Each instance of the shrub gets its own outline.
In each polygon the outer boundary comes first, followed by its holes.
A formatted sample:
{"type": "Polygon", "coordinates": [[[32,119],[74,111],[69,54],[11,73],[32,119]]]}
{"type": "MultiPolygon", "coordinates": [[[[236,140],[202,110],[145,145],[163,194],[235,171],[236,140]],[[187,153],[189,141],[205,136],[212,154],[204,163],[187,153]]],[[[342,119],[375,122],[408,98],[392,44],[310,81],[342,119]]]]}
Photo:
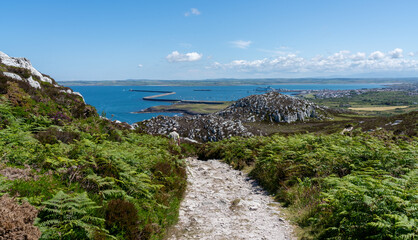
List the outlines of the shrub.
{"type": "Polygon", "coordinates": [[[110,234],[117,236],[122,234],[125,239],[134,240],[141,239],[141,233],[138,227],[139,225],[138,212],[134,205],[128,201],[120,199],[116,199],[108,202],[105,213],[105,225],[110,234]]]}
{"type": "Polygon", "coordinates": [[[3,195],[0,199],[0,233],[1,239],[8,240],[20,239],[35,240],[39,239],[41,233],[39,229],[33,225],[33,224],[38,212],[35,208],[28,203],[24,202],[20,205],[18,204],[12,199],[7,195],[3,195]]]}
{"type": "Polygon", "coordinates": [[[55,127],[51,127],[47,129],[47,130],[39,132],[35,134],[35,138],[39,140],[42,144],[54,144],[59,142],[57,141],[60,141],[67,144],[80,139],[80,134],[75,132],[63,131],[55,127]]]}
{"type": "Polygon", "coordinates": [[[7,84],[8,78],[1,73],[0,74],[0,94],[7,94],[8,90],[8,82],[7,84]]]}

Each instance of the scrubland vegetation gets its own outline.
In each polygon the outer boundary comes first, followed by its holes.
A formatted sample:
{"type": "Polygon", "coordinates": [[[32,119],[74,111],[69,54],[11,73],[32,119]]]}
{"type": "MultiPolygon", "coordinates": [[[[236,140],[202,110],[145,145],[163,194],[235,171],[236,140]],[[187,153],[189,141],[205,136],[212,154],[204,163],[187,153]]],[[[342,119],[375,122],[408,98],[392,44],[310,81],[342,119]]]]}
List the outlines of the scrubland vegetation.
{"type": "Polygon", "coordinates": [[[11,81],[0,74],[1,93],[0,100],[0,196],[0,206],[11,206],[15,209],[20,209],[11,203],[10,197],[22,205],[21,210],[12,212],[13,216],[5,219],[0,227],[0,232],[7,233],[14,239],[24,236],[28,239],[37,239],[41,233],[41,239],[161,239],[167,227],[177,221],[179,204],[186,186],[186,174],[179,147],[174,145],[166,138],[140,134],[129,129],[129,125],[118,124],[104,118],[99,117],[94,108],[85,104],[80,96],[65,93],[48,83],[42,83],[42,89],[35,90],[22,81],[11,81]],[[26,220],[28,213],[32,218],[26,220]],[[16,221],[23,224],[16,225],[16,221]],[[24,223],[30,225],[22,227],[24,223]]]}
{"type": "Polygon", "coordinates": [[[391,132],[383,130],[367,133],[357,130],[349,136],[338,134],[319,135],[309,134],[298,134],[286,137],[280,136],[244,138],[236,138],[208,144],[201,149],[200,158],[205,159],[220,158],[238,169],[246,169],[250,175],[287,207],[292,214],[294,220],[303,230],[299,237],[303,239],[415,239],[418,235],[418,172],[417,168],[418,144],[416,136],[395,135],[391,132]]]}
{"type": "MultiPolygon", "coordinates": [[[[195,146],[184,144],[181,149],[166,138],[137,133],[129,125],[116,123],[99,116],[94,108],[85,104],[80,96],[66,92],[69,89],[41,81],[41,89],[32,88],[26,81],[15,81],[0,73],[0,213],[0,234],[5,238],[48,239],[162,239],[167,228],[177,221],[179,205],[186,186],[186,173],[182,153],[193,154],[196,150],[195,146]]],[[[418,151],[416,111],[408,114],[377,118],[346,117],[341,123],[321,122],[321,128],[314,133],[303,133],[307,128],[309,132],[318,125],[303,128],[305,123],[276,125],[288,129],[280,135],[245,138],[234,137],[227,140],[202,145],[197,151],[200,159],[222,159],[237,169],[244,169],[289,210],[293,219],[303,230],[299,234],[301,239],[415,239],[418,235],[418,172],[417,167],[418,151]],[[354,131],[344,135],[333,132],[355,118],[354,131]]],[[[24,79],[31,75],[27,70],[0,65],[2,71],[14,72],[24,79]]]]}

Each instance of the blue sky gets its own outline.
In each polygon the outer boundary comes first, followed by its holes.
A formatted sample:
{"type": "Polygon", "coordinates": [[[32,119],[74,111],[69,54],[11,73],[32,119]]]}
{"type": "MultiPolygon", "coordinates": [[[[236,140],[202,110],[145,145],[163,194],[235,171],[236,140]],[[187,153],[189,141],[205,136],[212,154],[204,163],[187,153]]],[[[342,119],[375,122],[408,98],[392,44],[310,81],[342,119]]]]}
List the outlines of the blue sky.
{"type": "Polygon", "coordinates": [[[418,13],[418,1],[354,0],[323,0],[319,1],[305,0],[239,0],[189,0],[163,1],[159,0],[145,1],[84,0],[60,1],[33,0],[5,1],[0,2],[0,50],[11,56],[29,58],[36,68],[58,80],[176,79],[316,77],[406,77],[418,76],[418,13]]]}

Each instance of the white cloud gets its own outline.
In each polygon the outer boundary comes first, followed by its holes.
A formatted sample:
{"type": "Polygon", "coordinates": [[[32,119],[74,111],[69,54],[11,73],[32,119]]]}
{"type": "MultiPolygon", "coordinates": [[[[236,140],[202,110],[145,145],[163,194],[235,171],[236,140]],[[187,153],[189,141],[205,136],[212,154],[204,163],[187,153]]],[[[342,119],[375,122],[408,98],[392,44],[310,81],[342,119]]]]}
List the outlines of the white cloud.
{"type": "Polygon", "coordinates": [[[238,48],[247,49],[250,45],[252,42],[253,41],[248,41],[238,40],[236,41],[232,41],[230,42],[233,46],[238,48]]]}
{"type": "Polygon", "coordinates": [[[351,59],[354,61],[358,61],[366,59],[366,53],[361,52],[357,52],[356,54],[351,55],[351,59]]]}
{"type": "Polygon", "coordinates": [[[191,15],[196,15],[196,16],[201,14],[201,12],[196,8],[191,8],[190,11],[186,12],[184,15],[187,17],[191,15]]]}
{"type": "Polygon", "coordinates": [[[192,14],[196,15],[200,15],[201,14],[199,10],[195,8],[192,8],[191,11],[192,14]]]}
{"type": "Polygon", "coordinates": [[[216,69],[233,70],[241,72],[266,73],[305,73],[309,74],[316,73],[357,73],[368,72],[391,71],[418,71],[418,61],[415,59],[406,59],[402,58],[402,49],[397,48],[387,54],[380,51],[376,51],[371,53],[368,58],[366,53],[360,52],[353,54],[346,50],[341,51],[325,56],[320,55],[312,58],[305,58],[293,53],[288,53],[284,55],[271,58],[267,58],[255,60],[234,60],[228,63],[224,63],[215,62],[211,67],[216,69]]]}
{"type": "Polygon", "coordinates": [[[395,48],[394,50],[389,52],[389,55],[393,58],[401,58],[403,57],[402,52],[403,54],[403,50],[399,48],[395,48]]]}
{"type": "Polygon", "coordinates": [[[408,56],[412,57],[416,55],[415,54],[414,52],[410,52],[409,51],[408,56]]]}
{"type": "Polygon", "coordinates": [[[369,57],[370,59],[379,60],[377,59],[382,59],[386,56],[385,55],[383,52],[379,51],[376,51],[372,53],[371,53],[369,57]]]}
{"type": "Polygon", "coordinates": [[[178,52],[179,51],[173,51],[173,52],[166,56],[167,61],[172,62],[191,62],[200,60],[202,58],[203,54],[200,54],[196,52],[187,53],[183,54],[178,52]]]}
{"type": "Polygon", "coordinates": [[[142,64],[138,64],[138,67],[141,68],[144,66],[142,64]]]}

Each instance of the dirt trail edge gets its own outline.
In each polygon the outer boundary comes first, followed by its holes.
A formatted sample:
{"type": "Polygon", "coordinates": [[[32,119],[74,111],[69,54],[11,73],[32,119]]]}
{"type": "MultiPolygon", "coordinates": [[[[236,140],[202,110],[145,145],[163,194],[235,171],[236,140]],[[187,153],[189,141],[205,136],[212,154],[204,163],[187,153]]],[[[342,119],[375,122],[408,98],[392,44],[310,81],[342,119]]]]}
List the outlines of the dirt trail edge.
{"type": "Polygon", "coordinates": [[[193,239],[209,239],[213,240],[230,239],[270,239],[279,240],[292,239],[292,228],[288,222],[281,217],[280,210],[277,203],[252,180],[239,171],[234,170],[228,165],[217,160],[201,161],[194,158],[187,158],[188,167],[188,186],[185,198],[181,204],[178,224],[172,228],[167,237],[168,240],[193,239]]]}

